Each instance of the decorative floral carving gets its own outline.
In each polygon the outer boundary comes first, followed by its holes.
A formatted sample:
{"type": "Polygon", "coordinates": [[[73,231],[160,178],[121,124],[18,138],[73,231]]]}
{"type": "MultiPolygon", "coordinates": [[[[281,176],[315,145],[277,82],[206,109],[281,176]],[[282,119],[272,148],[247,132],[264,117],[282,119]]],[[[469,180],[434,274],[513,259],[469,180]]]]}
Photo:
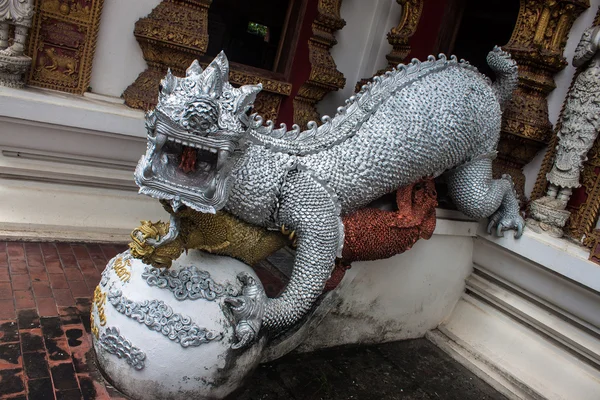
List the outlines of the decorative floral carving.
{"type": "Polygon", "coordinates": [[[149,286],[154,286],[170,290],[178,301],[203,299],[211,301],[223,296],[236,296],[240,294],[240,290],[232,285],[223,286],[213,281],[208,272],[200,270],[194,266],[190,266],[175,270],[160,270],[156,268],[146,267],[142,273],[142,277],[149,286]]]}
{"type": "Polygon", "coordinates": [[[209,331],[193,323],[190,317],[174,312],[173,309],[162,301],[156,300],[145,300],[141,302],[136,302],[124,297],[119,289],[111,289],[108,295],[108,299],[118,312],[141,323],[146,325],[149,329],[159,332],[173,341],[180,344],[184,348],[192,346],[199,346],[214,340],[221,340],[222,334],[209,331]]]}
{"type": "Polygon", "coordinates": [[[99,338],[98,342],[104,351],[115,355],[119,358],[123,358],[132,367],[137,370],[142,370],[145,366],[145,360],[146,356],[145,353],[135,346],[128,340],[121,336],[118,328],[108,327],[99,338]]]}

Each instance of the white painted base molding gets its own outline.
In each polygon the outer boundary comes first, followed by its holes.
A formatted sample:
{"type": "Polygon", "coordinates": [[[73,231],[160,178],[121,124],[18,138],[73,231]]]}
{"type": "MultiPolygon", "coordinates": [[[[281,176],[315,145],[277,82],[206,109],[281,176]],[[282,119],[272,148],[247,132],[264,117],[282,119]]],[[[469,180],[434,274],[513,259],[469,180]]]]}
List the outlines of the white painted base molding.
{"type": "Polygon", "coordinates": [[[466,290],[448,319],[435,330],[425,336],[510,399],[600,400],[600,331],[598,321],[600,317],[600,293],[594,288],[600,283],[597,279],[600,267],[575,254],[570,254],[568,264],[561,267],[578,270],[580,283],[556,271],[560,266],[538,258],[539,263],[523,256],[525,250],[537,246],[545,246],[545,251],[535,251],[536,256],[550,260],[569,253],[552,243],[552,239],[529,232],[518,242],[511,238],[499,239],[481,235],[474,242],[474,272],[466,279],[466,290]]]}

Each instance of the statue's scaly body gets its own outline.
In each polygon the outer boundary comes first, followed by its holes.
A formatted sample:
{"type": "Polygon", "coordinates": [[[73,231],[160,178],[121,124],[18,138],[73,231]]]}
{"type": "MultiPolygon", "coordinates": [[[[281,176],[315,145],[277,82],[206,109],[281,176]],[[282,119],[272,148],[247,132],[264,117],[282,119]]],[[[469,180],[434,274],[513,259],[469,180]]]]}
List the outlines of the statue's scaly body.
{"type": "MultiPolygon", "coordinates": [[[[500,100],[489,81],[468,65],[443,60],[431,61],[440,67],[411,81],[407,85],[386,83],[385,79],[394,80],[393,74],[375,84],[389,87],[382,92],[390,93],[364,113],[364,121],[340,140],[324,139],[333,143],[319,144],[319,133],[316,129],[312,139],[299,140],[295,138],[272,140],[273,135],[266,137],[262,127],[251,132],[255,141],[244,154],[232,174],[233,183],[226,209],[243,219],[268,227],[284,225],[297,230],[299,241],[294,273],[286,290],[279,298],[270,300],[264,322],[265,326],[272,329],[282,329],[294,323],[306,313],[320,294],[333,266],[336,252],[344,239],[340,216],[351,212],[396,189],[428,176],[436,176],[453,167],[459,168],[449,174],[451,193],[464,213],[480,218],[490,216],[503,204],[505,214],[496,216],[496,223],[502,218],[507,227],[523,228],[510,180],[491,181],[491,163],[499,137],[501,119],[500,100]]],[[[516,69],[507,58],[507,67],[513,68],[515,75],[507,77],[510,85],[516,82],[516,69]]],[[[338,119],[357,117],[341,114],[338,119]]]]}
{"type": "MultiPolygon", "coordinates": [[[[270,228],[296,230],[297,252],[290,283],[278,298],[268,300],[262,325],[277,334],[300,320],[314,304],[331,273],[336,255],[340,255],[344,235],[341,217],[398,188],[447,171],[449,191],[458,208],[466,214],[478,218],[491,216],[489,229],[496,225],[498,233],[506,229],[516,229],[519,237],[524,226],[510,177],[493,181],[491,165],[500,133],[501,107],[509,98],[517,82],[517,67],[507,54],[497,48],[488,56],[488,63],[498,76],[494,85],[469,64],[442,57],[421,63],[416,61],[379,77],[350,99],[334,118],[325,117],[321,127],[311,122],[307,131],[274,129],[270,122],[264,127],[259,116],[250,122],[243,117],[260,87],[244,86],[236,90],[227,81],[228,63],[221,53],[204,72],[196,62],[189,69],[186,78],[175,78],[169,73],[163,81],[156,112],[148,115],[149,146],[136,171],[136,180],[142,192],[170,202],[175,211],[183,204],[202,212],[211,212],[223,208],[247,222],[270,228]],[[182,174],[176,164],[187,166],[182,174]]],[[[255,338],[240,320],[240,346],[255,338]]],[[[172,226],[175,237],[177,220],[175,215],[172,226]]]]}

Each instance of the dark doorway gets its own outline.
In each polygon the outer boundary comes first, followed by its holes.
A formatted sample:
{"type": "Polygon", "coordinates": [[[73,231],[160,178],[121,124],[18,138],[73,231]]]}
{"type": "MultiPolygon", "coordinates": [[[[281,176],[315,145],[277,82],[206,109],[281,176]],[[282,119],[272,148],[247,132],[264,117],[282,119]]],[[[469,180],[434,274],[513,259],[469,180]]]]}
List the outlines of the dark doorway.
{"type": "Polygon", "coordinates": [[[450,54],[455,54],[458,58],[467,60],[474,65],[483,73],[493,78],[493,73],[486,62],[487,53],[496,45],[503,46],[509,42],[517,20],[520,6],[520,0],[451,0],[446,8],[446,16],[440,34],[445,37],[439,37],[440,51],[450,54]]]}
{"type": "Polygon", "coordinates": [[[287,37],[287,30],[295,25],[290,23],[290,16],[294,10],[294,0],[262,0],[252,1],[230,0],[214,0],[209,10],[209,42],[207,55],[214,56],[221,50],[225,51],[230,61],[274,72],[282,72],[282,49],[287,37]]]}

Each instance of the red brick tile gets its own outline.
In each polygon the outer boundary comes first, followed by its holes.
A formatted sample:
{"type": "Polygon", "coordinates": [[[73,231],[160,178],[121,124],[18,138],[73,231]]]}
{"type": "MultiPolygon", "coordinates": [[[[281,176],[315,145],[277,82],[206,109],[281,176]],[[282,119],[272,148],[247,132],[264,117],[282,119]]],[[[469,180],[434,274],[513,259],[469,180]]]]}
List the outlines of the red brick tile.
{"type": "Polygon", "coordinates": [[[75,305],[75,301],[69,289],[53,289],[54,297],[58,306],[73,306],[75,305]]]}
{"type": "MultiPolygon", "coordinates": [[[[96,244],[87,244],[86,246],[89,254],[93,257],[93,256],[98,255],[103,256],[103,253],[101,248],[100,245],[96,244]]],[[[1,252],[1,248],[0,246],[0,250],[1,252]]]]}
{"type": "Polygon", "coordinates": [[[69,282],[69,284],[73,297],[77,298],[86,297],[90,297],[93,291],[93,290],[89,289],[85,282],[83,281],[71,281],[73,282],[69,282]]]}
{"type": "Polygon", "coordinates": [[[19,259],[24,260],[25,253],[24,248],[22,243],[16,242],[10,242],[8,243],[7,244],[7,252],[11,260],[14,259],[19,259]]]}
{"type": "Polygon", "coordinates": [[[0,299],[12,299],[12,291],[11,284],[9,283],[0,283],[0,299]]]}
{"type": "Polygon", "coordinates": [[[96,265],[95,265],[93,261],[89,260],[82,260],[78,262],[80,263],[79,264],[81,271],[85,272],[86,271],[97,271],[96,265]]]}
{"type": "Polygon", "coordinates": [[[63,269],[61,264],[59,260],[54,261],[50,261],[46,260],[46,269],[48,273],[62,273],[63,269]]]}
{"type": "Polygon", "coordinates": [[[30,268],[29,275],[30,276],[32,281],[47,281],[49,280],[48,275],[45,268],[30,268]]]}
{"type": "Polygon", "coordinates": [[[25,242],[24,245],[26,252],[31,251],[36,252],[40,252],[40,243],[38,242],[25,242]]]}
{"type": "Polygon", "coordinates": [[[0,320],[5,319],[15,319],[16,317],[15,309],[13,300],[11,299],[3,299],[5,300],[0,300],[0,320]]]}
{"type": "Polygon", "coordinates": [[[61,262],[64,268],[78,268],[77,260],[73,254],[61,254],[60,256],[61,262]]]}
{"type": "Polygon", "coordinates": [[[110,245],[102,245],[100,246],[103,252],[107,259],[110,259],[117,255],[120,251],[119,251],[114,247],[110,245]]]}
{"type": "Polygon", "coordinates": [[[5,268],[3,267],[8,267],[8,255],[7,257],[6,253],[0,253],[0,267],[5,268]]]}
{"type": "Polygon", "coordinates": [[[71,246],[69,243],[55,243],[55,246],[59,254],[73,254],[71,246]]]}
{"type": "Polygon", "coordinates": [[[31,281],[29,275],[13,275],[12,277],[12,281],[13,289],[16,290],[23,290],[30,289],[31,285],[31,281]]]}
{"type": "Polygon", "coordinates": [[[32,284],[35,297],[38,298],[43,298],[52,297],[52,291],[48,282],[33,282],[33,284],[32,284]]]}
{"type": "Polygon", "coordinates": [[[92,278],[90,279],[86,279],[86,281],[85,281],[89,289],[90,287],[92,290],[96,288],[100,282],[100,278],[92,278]]]}
{"type": "Polygon", "coordinates": [[[87,249],[85,245],[71,245],[73,252],[78,260],[90,259],[90,256],[87,249]]]}
{"type": "Polygon", "coordinates": [[[38,298],[36,299],[39,315],[42,317],[57,316],[58,314],[56,304],[53,298],[38,298]]]}
{"type": "Polygon", "coordinates": [[[103,268],[107,265],[108,261],[104,256],[97,256],[93,255],[92,258],[92,260],[97,269],[105,269],[103,268]]]}
{"type": "Polygon", "coordinates": [[[27,259],[27,264],[29,268],[44,267],[44,262],[41,255],[35,255],[29,256],[28,254],[27,259]]]}
{"type": "Polygon", "coordinates": [[[79,270],[73,269],[65,269],[65,274],[67,281],[83,281],[83,276],[79,270]]]}
{"type": "Polygon", "coordinates": [[[36,306],[33,296],[32,290],[22,290],[20,291],[14,291],[14,297],[17,310],[24,309],[35,308],[36,306]]]}
{"type": "Polygon", "coordinates": [[[0,282],[10,282],[11,278],[10,280],[9,270],[8,267],[0,267],[0,282]]]}
{"type": "Polygon", "coordinates": [[[26,262],[23,260],[13,260],[11,259],[9,265],[10,263],[10,272],[12,275],[19,274],[27,274],[28,272],[26,262]]]}
{"type": "Polygon", "coordinates": [[[54,244],[52,243],[42,243],[41,246],[43,256],[45,261],[54,261],[59,260],[59,258],[57,250],[54,244]]]}
{"type": "Polygon", "coordinates": [[[68,289],[69,287],[66,278],[64,274],[49,274],[50,283],[52,288],[55,289],[68,289]]]}

